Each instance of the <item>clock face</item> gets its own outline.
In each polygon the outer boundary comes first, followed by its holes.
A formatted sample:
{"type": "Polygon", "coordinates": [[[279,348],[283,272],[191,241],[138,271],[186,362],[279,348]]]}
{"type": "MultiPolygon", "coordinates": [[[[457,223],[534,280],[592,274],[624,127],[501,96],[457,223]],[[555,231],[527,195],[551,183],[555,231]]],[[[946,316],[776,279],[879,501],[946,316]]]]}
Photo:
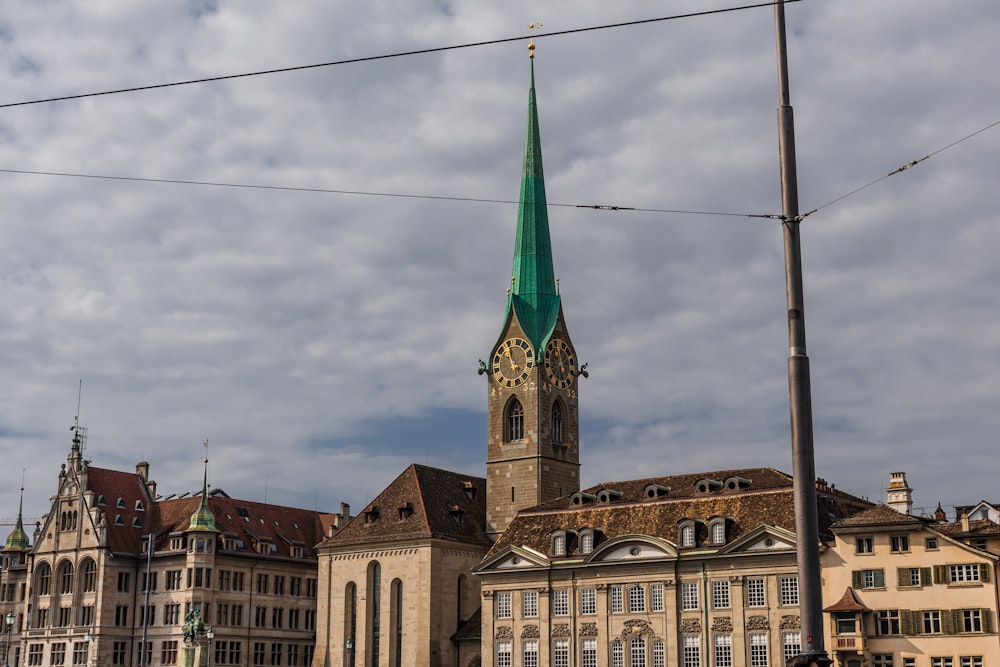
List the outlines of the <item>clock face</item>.
{"type": "Polygon", "coordinates": [[[576,361],[572,348],[564,341],[560,339],[552,339],[547,346],[544,366],[548,380],[556,387],[560,389],[565,389],[572,385],[575,379],[576,361]]]}
{"type": "Polygon", "coordinates": [[[517,337],[506,340],[498,347],[494,355],[492,367],[493,375],[497,382],[503,386],[510,387],[522,384],[529,376],[534,364],[534,352],[529,342],[517,337]]]}

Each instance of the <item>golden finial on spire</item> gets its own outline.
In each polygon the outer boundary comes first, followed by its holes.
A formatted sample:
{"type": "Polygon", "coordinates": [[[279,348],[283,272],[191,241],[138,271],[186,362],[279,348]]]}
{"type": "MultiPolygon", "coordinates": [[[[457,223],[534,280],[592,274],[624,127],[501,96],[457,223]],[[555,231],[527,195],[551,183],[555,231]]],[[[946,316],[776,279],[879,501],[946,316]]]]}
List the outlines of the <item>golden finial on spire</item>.
{"type": "MultiPolygon", "coordinates": [[[[535,49],[535,45],[533,41],[533,37],[529,37],[529,43],[528,47],[529,51],[529,58],[532,59],[535,57],[534,51],[535,49]]],[[[529,23],[528,26],[530,32],[538,28],[544,27],[542,23],[529,23]]]]}

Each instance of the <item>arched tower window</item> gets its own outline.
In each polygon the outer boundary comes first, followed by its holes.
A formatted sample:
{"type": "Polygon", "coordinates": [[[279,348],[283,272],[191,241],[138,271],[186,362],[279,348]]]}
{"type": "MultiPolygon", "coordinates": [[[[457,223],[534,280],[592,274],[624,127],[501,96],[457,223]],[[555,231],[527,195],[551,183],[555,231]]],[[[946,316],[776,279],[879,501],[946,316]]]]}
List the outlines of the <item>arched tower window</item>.
{"type": "Polygon", "coordinates": [[[345,625],[344,629],[345,639],[344,643],[345,651],[344,667],[355,667],[355,662],[354,658],[356,650],[357,634],[357,588],[354,582],[349,582],[345,589],[345,625]]]}
{"type": "Polygon", "coordinates": [[[403,585],[401,580],[397,578],[392,581],[390,588],[390,616],[392,624],[391,657],[390,662],[393,667],[402,667],[403,614],[403,585]]]}
{"type": "Polygon", "coordinates": [[[552,407],[551,426],[552,424],[552,442],[555,444],[563,444],[563,411],[561,402],[557,400],[552,407]]]}
{"type": "Polygon", "coordinates": [[[86,558],[83,562],[80,569],[81,581],[81,592],[87,593],[96,591],[96,564],[94,560],[90,558],[86,558]]]}
{"type": "Polygon", "coordinates": [[[381,577],[381,568],[378,561],[373,561],[368,565],[367,586],[367,616],[366,623],[370,631],[368,635],[368,644],[369,650],[365,660],[368,667],[378,667],[380,663],[379,657],[381,636],[380,630],[381,618],[381,601],[380,597],[381,577]]]}
{"type": "Polygon", "coordinates": [[[49,595],[51,592],[51,566],[46,562],[42,562],[37,568],[35,574],[35,586],[38,595],[49,595]]]}
{"type": "Polygon", "coordinates": [[[512,399],[507,408],[507,440],[512,442],[523,440],[524,436],[524,410],[522,404],[516,399],[512,399]]]}
{"type": "Polygon", "coordinates": [[[68,561],[64,561],[59,568],[59,595],[72,594],[73,572],[73,565],[68,561]]]}

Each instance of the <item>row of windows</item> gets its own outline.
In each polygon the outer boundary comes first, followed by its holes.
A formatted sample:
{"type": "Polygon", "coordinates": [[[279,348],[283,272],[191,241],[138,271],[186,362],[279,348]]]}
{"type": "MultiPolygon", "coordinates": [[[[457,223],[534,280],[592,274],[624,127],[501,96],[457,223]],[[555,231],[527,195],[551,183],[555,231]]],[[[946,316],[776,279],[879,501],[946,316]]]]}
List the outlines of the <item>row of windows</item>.
{"type": "MultiPolygon", "coordinates": [[[[890,552],[895,553],[905,553],[910,551],[910,536],[905,534],[898,535],[890,535],[889,542],[890,552]]],[[[875,540],[873,536],[860,536],[855,538],[855,554],[875,554],[875,540]]],[[[938,537],[926,537],[924,544],[926,550],[938,550],[938,537]]]]}
{"type": "MultiPolygon", "coordinates": [[[[959,656],[957,664],[953,656],[932,656],[922,664],[932,667],[965,667],[984,667],[983,656],[959,656]]],[[[912,656],[902,656],[900,662],[894,662],[894,654],[880,653],[872,655],[872,667],[917,667],[917,658],[912,656]]]]}
{"type": "MultiPolygon", "coordinates": [[[[612,667],[664,667],[666,663],[665,647],[663,640],[639,636],[623,641],[619,639],[612,641],[608,648],[608,664],[612,667]]],[[[769,641],[767,633],[749,633],[747,640],[747,661],[734,662],[732,634],[714,634],[711,650],[713,667],[734,667],[739,664],[751,667],[769,667],[769,641]]],[[[683,635],[681,646],[683,667],[703,667],[703,648],[701,635],[683,635]]],[[[524,667],[537,667],[541,664],[539,653],[539,640],[527,639],[520,643],[520,664],[524,667]]],[[[583,667],[596,667],[598,663],[598,644],[596,639],[582,639],[579,643],[579,664],[583,667]]],[[[568,667],[570,663],[570,644],[568,639],[554,639],[552,643],[551,664],[555,667],[568,667]]],[[[784,632],[782,636],[782,662],[801,652],[801,636],[799,632],[784,632]]],[[[497,667],[514,667],[514,643],[510,641],[498,641],[496,645],[496,658],[495,663],[497,667]]],[[[979,664],[971,667],[983,667],[979,664]]]]}
{"type": "MultiPolygon", "coordinates": [[[[607,589],[608,608],[612,614],[626,613],[663,612],[665,607],[665,590],[662,582],[648,584],[620,585],[610,585],[607,589]]],[[[712,609],[726,609],[732,607],[730,579],[717,579],[711,581],[710,593],[712,609]]],[[[765,607],[767,603],[765,578],[747,578],[745,582],[746,607],[765,607]]],[[[799,606],[798,578],[793,576],[778,577],[779,602],[781,606],[799,606]]],[[[681,582],[680,587],[681,610],[697,610],[701,608],[700,599],[701,582],[681,582]]],[[[497,591],[494,596],[495,614],[497,618],[513,618],[514,591],[497,591]]],[[[557,617],[570,615],[570,589],[553,589],[551,593],[552,614],[557,617]]],[[[520,592],[521,617],[529,618],[539,616],[538,590],[525,590],[520,592]]],[[[592,615],[597,613],[597,588],[579,588],[579,615],[592,615]]]]}
{"type": "MultiPolygon", "coordinates": [[[[259,666],[286,667],[306,667],[311,664],[314,648],[312,644],[254,642],[252,665],[259,666]]],[[[44,665],[60,666],[67,664],[67,644],[61,641],[51,644],[48,663],[45,663],[45,644],[29,644],[26,664],[32,667],[44,665]]],[[[213,643],[213,664],[224,665],[243,665],[243,641],[218,640],[213,643]]],[[[179,641],[175,640],[160,641],[160,664],[167,665],[178,664],[179,641]]],[[[71,665],[88,665],[89,642],[74,642],[71,647],[71,665]]],[[[136,664],[147,665],[152,663],[154,643],[141,641],[136,643],[136,664]]],[[[127,665],[129,641],[114,641],[112,647],[112,665],[127,665]]]]}
{"type": "MultiPolygon", "coordinates": [[[[897,609],[877,610],[875,614],[876,631],[878,635],[888,636],[895,635],[985,633],[993,633],[993,618],[990,610],[982,608],[967,609],[935,610],[903,610],[897,609]]],[[[853,634],[857,632],[854,614],[841,613],[835,616],[838,634],[853,634]]]]}
{"type": "MultiPolygon", "coordinates": [[[[512,398],[505,409],[505,441],[510,442],[516,442],[524,439],[524,409],[521,403],[516,398],[512,398]]],[[[562,444],[564,440],[564,424],[562,403],[557,400],[553,405],[551,411],[551,438],[553,444],[562,444]]]]}
{"type": "MultiPolygon", "coordinates": [[[[967,564],[938,565],[931,567],[914,567],[896,568],[897,588],[910,588],[926,586],[934,584],[971,584],[990,581],[990,565],[983,563],[971,563],[967,564]]],[[[852,571],[852,586],[857,589],[886,588],[885,572],[883,568],[873,568],[852,571]]]]}
{"type": "MultiPolygon", "coordinates": [[[[298,609],[272,608],[257,606],[255,610],[253,627],[296,630],[316,630],[316,611],[311,609],[302,610],[298,609]]],[[[50,616],[50,608],[38,608],[35,613],[35,628],[48,627],[51,620],[52,627],[90,626],[94,623],[94,607],[89,605],[80,607],[60,607],[50,616]]],[[[215,625],[244,627],[244,605],[221,603],[216,605],[215,625]]],[[[192,607],[192,603],[185,603],[183,615],[180,603],[163,604],[160,624],[166,626],[181,625],[184,617],[192,607]]],[[[157,612],[155,605],[137,607],[136,623],[139,627],[156,625],[157,612]]],[[[114,623],[115,627],[130,627],[130,606],[118,604],[115,608],[114,623]]],[[[210,604],[193,603],[205,620],[209,618],[210,604]]]]}

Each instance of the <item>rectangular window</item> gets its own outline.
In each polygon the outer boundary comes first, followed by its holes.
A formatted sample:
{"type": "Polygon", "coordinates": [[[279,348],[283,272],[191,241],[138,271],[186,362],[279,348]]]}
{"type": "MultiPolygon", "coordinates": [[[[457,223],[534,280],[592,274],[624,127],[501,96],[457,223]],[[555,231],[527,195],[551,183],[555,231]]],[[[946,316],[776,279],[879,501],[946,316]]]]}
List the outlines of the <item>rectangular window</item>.
{"type": "Polygon", "coordinates": [[[118,572],[117,577],[117,588],[118,592],[129,592],[130,572],[118,572]]]}
{"type": "Polygon", "coordinates": [[[149,605],[151,606],[144,606],[139,608],[140,615],[139,624],[140,627],[153,625],[155,621],[155,606],[149,605]]]}
{"type": "Polygon", "coordinates": [[[163,625],[176,625],[180,623],[180,604],[169,604],[164,607],[163,625]]]}
{"type": "Polygon", "coordinates": [[[262,628],[266,627],[266,617],[267,607],[255,607],[255,627],[262,628]]]}
{"type": "Polygon", "coordinates": [[[496,649],[497,653],[496,662],[496,667],[512,667],[512,643],[508,641],[501,641],[496,643],[496,649]]]}
{"type": "Polygon", "coordinates": [[[123,641],[116,641],[113,643],[112,658],[112,663],[115,665],[123,665],[126,663],[127,647],[127,642],[123,641]]]}
{"type": "Polygon", "coordinates": [[[581,667],[597,667],[597,641],[594,639],[584,639],[581,643],[581,667]]]}
{"type": "Polygon", "coordinates": [[[163,641],[161,644],[161,664],[176,664],[177,660],[177,641],[173,640],[168,641],[163,641]]]}
{"type": "Polygon", "coordinates": [[[883,636],[900,635],[900,615],[899,610],[880,610],[876,612],[876,618],[878,634],[883,636]]]}
{"type": "Polygon", "coordinates": [[[80,608],[80,625],[87,626],[93,625],[94,621],[94,605],[86,605],[80,608]]]}
{"type": "Polygon", "coordinates": [[[858,537],[856,540],[856,554],[868,554],[873,553],[873,537],[858,537]]]}
{"type": "Polygon", "coordinates": [[[317,596],[318,586],[317,579],[313,578],[306,578],[306,597],[314,598],[317,596]]]}
{"type": "Polygon", "coordinates": [[[60,642],[56,643],[53,643],[51,647],[50,660],[51,665],[63,665],[65,662],[65,643],[60,642]]]}
{"type": "Polygon", "coordinates": [[[33,666],[41,666],[43,659],[43,654],[44,644],[30,644],[28,650],[28,665],[33,666]]]}
{"type": "Polygon", "coordinates": [[[74,642],[73,647],[73,665],[85,665],[87,662],[88,642],[74,642]]]}
{"type": "Polygon", "coordinates": [[[553,591],[553,614],[556,616],[565,616],[569,615],[569,591],[566,589],[558,589],[553,591]]]}
{"type": "Polygon", "coordinates": [[[925,548],[928,550],[934,550],[938,549],[938,542],[936,537],[928,537],[925,542],[925,548]]]}
{"type": "Polygon", "coordinates": [[[147,665],[152,664],[152,642],[144,642],[140,641],[136,643],[137,654],[137,665],[147,665]]]}
{"type": "Polygon", "coordinates": [[[699,607],[699,591],[697,582],[681,582],[681,602],[682,610],[697,610],[699,607]]]}
{"type": "Polygon", "coordinates": [[[302,596],[302,592],[303,588],[302,583],[302,577],[291,577],[290,579],[289,594],[292,596],[298,597],[302,596]]]}
{"type": "Polygon", "coordinates": [[[538,617],[538,591],[522,591],[522,617],[538,617]]]}
{"type": "Polygon", "coordinates": [[[664,587],[662,583],[654,583],[650,585],[650,606],[652,612],[660,612],[664,611],[664,587]]]}
{"type": "Polygon", "coordinates": [[[962,609],[963,625],[963,632],[972,633],[978,633],[983,631],[982,620],[982,612],[978,609],[962,609]]]}
{"type": "Polygon", "coordinates": [[[285,585],[285,576],[281,575],[275,575],[274,579],[273,594],[278,595],[284,595],[285,585]]]}
{"type": "Polygon", "coordinates": [[[639,613],[645,611],[645,589],[640,585],[635,585],[628,588],[629,606],[629,613],[639,613]]]}
{"type": "Polygon", "coordinates": [[[909,551],[909,537],[906,535],[890,536],[891,547],[891,551],[896,553],[907,552],[909,551]]]}
{"type": "Polygon", "coordinates": [[[982,656],[961,656],[960,659],[960,667],[983,667],[983,660],[982,656]]]}
{"type": "Polygon", "coordinates": [[[496,614],[497,618],[512,618],[512,599],[511,592],[507,591],[497,592],[495,597],[496,603],[496,614]]]}
{"type": "Polygon", "coordinates": [[[683,650],[682,654],[683,662],[683,667],[701,667],[700,652],[700,635],[684,635],[683,640],[683,650]]]}
{"type": "Polygon", "coordinates": [[[596,614],[596,589],[592,588],[585,588],[580,590],[580,613],[586,615],[596,614]]]}
{"type": "Polygon", "coordinates": [[[893,667],[893,654],[872,654],[873,667],[893,667]]]}
{"type": "Polygon", "coordinates": [[[732,648],[732,636],[729,634],[717,634],[715,637],[714,647],[715,657],[715,667],[733,667],[732,648]]]}
{"type": "Polygon", "coordinates": [[[569,641],[565,639],[560,639],[553,642],[553,667],[569,667],[569,641]]]}
{"type": "Polygon", "coordinates": [[[902,667],[916,667],[916,657],[902,657],[902,667]]]}
{"type": "Polygon", "coordinates": [[[128,627],[128,605],[117,605],[115,611],[115,626],[120,627],[128,627]]]}
{"type": "Polygon", "coordinates": [[[799,606],[799,599],[798,578],[794,577],[783,577],[779,578],[779,584],[780,606],[799,606]]]}
{"type": "Polygon", "coordinates": [[[963,564],[959,565],[949,565],[949,582],[976,582],[980,581],[980,570],[978,564],[963,564]]]}
{"type": "Polygon", "coordinates": [[[288,649],[288,667],[298,667],[299,663],[299,644],[289,644],[288,649]]]}
{"type": "Polygon", "coordinates": [[[766,607],[765,586],[765,580],[762,578],[749,578],[746,580],[747,600],[747,607],[766,607]]]}
{"type": "Polygon", "coordinates": [[[749,637],[750,663],[750,667],[768,667],[768,648],[767,635],[763,633],[751,633],[749,637]]]}
{"type": "Polygon", "coordinates": [[[306,609],[304,617],[304,629],[308,631],[312,631],[316,629],[316,610],[306,609]]]}
{"type": "Polygon", "coordinates": [[[301,610],[297,609],[289,609],[288,622],[288,629],[297,630],[300,626],[300,614],[301,610]]]}
{"type": "Polygon", "coordinates": [[[615,640],[611,646],[611,667],[624,667],[624,650],[622,642],[619,640],[615,640]]]}
{"type": "Polygon", "coordinates": [[[258,574],[257,579],[257,587],[256,592],[259,594],[268,594],[268,587],[269,575],[265,574],[258,574]]]}
{"type": "Polygon", "coordinates": [[[529,639],[524,642],[524,644],[521,663],[525,667],[538,667],[538,641],[534,639],[529,639]]]}
{"type": "Polygon", "coordinates": [[[283,628],[283,616],[284,608],[272,608],[272,622],[271,627],[277,629],[283,628]]]}
{"type": "Polygon", "coordinates": [[[953,661],[952,657],[931,657],[931,667],[953,667],[953,661]]]}
{"type": "Polygon", "coordinates": [[[924,611],[922,615],[923,621],[923,634],[941,634],[941,622],[940,611],[934,610],[932,611],[924,611]]]}
{"type": "Polygon", "coordinates": [[[154,593],[157,589],[157,572],[145,573],[142,573],[142,592],[148,590],[154,593]]]}
{"type": "Polygon", "coordinates": [[[730,584],[729,580],[712,580],[712,605],[714,609],[725,609],[730,607],[730,584]]]}
{"type": "Polygon", "coordinates": [[[165,572],[166,582],[166,590],[180,590],[182,587],[182,570],[174,570],[165,572]]]}
{"type": "Polygon", "coordinates": [[[610,602],[610,609],[611,613],[623,613],[624,610],[623,605],[623,588],[619,585],[614,585],[609,588],[610,602]]]}
{"type": "Polygon", "coordinates": [[[801,636],[800,632],[784,632],[782,635],[782,649],[783,659],[786,663],[792,657],[801,653],[801,636]]]}
{"type": "Polygon", "coordinates": [[[665,656],[665,648],[662,640],[654,640],[652,644],[652,667],[666,667],[665,656]]]}
{"type": "Polygon", "coordinates": [[[255,642],[253,650],[253,664],[258,667],[259,667],[265,664],[266,656],[266,643],[262,642],[255,642]]]}
{"type": "Polygon", "coordinates": [[[281,643],[272,643],[271,648],[270,665],[273,667],[278,667],[282,664],[283,644],[281,643]]]}

